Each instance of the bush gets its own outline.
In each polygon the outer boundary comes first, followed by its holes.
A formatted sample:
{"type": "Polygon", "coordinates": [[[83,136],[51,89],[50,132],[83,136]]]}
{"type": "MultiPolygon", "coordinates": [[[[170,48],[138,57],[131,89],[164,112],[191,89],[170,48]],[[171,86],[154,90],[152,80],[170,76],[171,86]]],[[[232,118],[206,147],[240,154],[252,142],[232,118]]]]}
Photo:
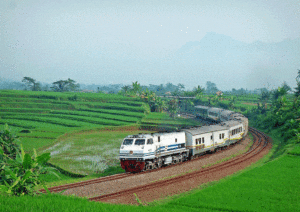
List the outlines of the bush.
{"type": "Polygon", "coordinates": [[[34,148],[34,154],[30,155],[24,152],[23,148],[19,146],[16,142],[16,137],[9,131],[7,124],[4,130],[0,132],[0,138],[1,143],[0,154],[0,191],[9,195],[14,195],[18,196],[25,195],[35,195],[34,187],[39,184],[43,184],[39,176],[44,173],[49,172],[56,174],[50,170],[54,169],[44,166],[46,162],[50,159],[50,153],[45,153],[39,156],[38,157],[34,148]]]}

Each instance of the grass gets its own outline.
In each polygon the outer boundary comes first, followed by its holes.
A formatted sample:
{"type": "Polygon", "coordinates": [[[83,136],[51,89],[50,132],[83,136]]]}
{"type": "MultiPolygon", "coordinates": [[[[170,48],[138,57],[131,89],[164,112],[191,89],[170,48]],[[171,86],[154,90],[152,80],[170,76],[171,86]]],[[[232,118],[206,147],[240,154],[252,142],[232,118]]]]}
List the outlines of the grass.
{"type": "Polygon", "coordinates": [[[211,187],[198,191],[194,194],[171,201],[163,207],[179,207],[184,206],[192,208],[231,211],[296,211],[299,207],[300,197],[299,195],[300,189],[297,185],[300,179],[299,170],[300,168],[299,157],[293,156],[284,156],[279,159],[268,163],[263,166],[255,168],[252,170],[238,175],[228,180],[222,180],[217,184],[211,187]]]}
{"type": "Polygon", "coordinates": [[[288,154],[293,155],[295,155],[300,156],[300,145],[298,145],[300,144],[296,145],[293,149],[288,152],[288,154]]]}

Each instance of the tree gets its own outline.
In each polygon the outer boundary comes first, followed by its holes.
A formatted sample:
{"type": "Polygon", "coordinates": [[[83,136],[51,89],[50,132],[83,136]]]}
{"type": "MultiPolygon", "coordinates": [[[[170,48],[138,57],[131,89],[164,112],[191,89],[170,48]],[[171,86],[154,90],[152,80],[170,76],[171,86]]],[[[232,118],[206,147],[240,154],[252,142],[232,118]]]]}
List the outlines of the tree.
{"type": "Polygon", "coordinates": [[[279,98],[285,96],[291,88],[288,86],[286,82],[284,82],[281,87],[277,87],[279,88],[273,91],[273,98],[275,101],[279,98]]]}
{"type": "Polygon", "coordinates": [[[138,82],[138,81],[134,82],[132,84],[132,90],[135,95],[140,95],[141,91],[141,87],[139,83],[138,82]]]}
{"type": "Polygon", "coordinates": [[[33,91],[39,91],[41,90],[41,86],[40,83],[36,82],[36,80],[30,77],[24,77],[22,81],[24,84],[25,82],[25,86],[26,90],[28,88],[33,91]]]}
{"type": "Polygon", "coordinates": [[[299,97],[300,95],[300,82],[297,82],[297,87],[295,87],[295,89],[294,93],[296,97],[299,97]]]}
{"type": "Polygon", "coordinates": [[[69,78],[68,77],[66,88],[67,91],[75,91],[79,89],[80,85],[75,83],[77,82],[73,80],[69,78]]]}
{"type": "Polygon", "coordinates": [[[130,88],[130,86],[126,85],[127,86],[123,86],[122,89],[122,90],[125,95],[129,92],[130,88]]]}
{"type": "Polygon", "coordinates": [[[282,88],[287,92],[291,91],[291,88],[286,82],[285,80],[283,84],[282,83],[282,88]]]}
{"type": "Polygon", "coordinates": [[[207,81],[206,84],[206,92],[210,94],[214,94],[219,90],[216,86],[216,84],[209,81],[207,81]]]}
{"type": "Polygon", "coordinates": [[[193,89],[195,96],[200,96],[204,93],[205,89],[206,88],[202,88],[199,84],[195,89],[194,87],[194,91],[193,89]]]}
{"type": "Polygon", "coordinates": [[[300,95],[300,68],[298,71],[298,74],[296,78],[297,86],[296,88],[295,86],[295,90],[294,93],[296,97],[299,97],[300,95]]]}
{"type": "Polygon", "coordinates": [[[54,85],[50,88],[54,91],[60,92],[71,91],[75,91],[80,87],[79,84],[74,84],[77,82],[71,79],[69,77],[68,80],[61,80],[51,83],[54,85]]]}
{"type": "Polygon", "coordinates": [[[171,115],[169,116],[174,118],[175,117],[177,113],[179,108],[178,107],[178,100],[176,99],[171,99],[168,103],[168,110],[170,114],[171,115]]]}
{"type": "Polygon", "coordinates": [[[179,91],[182,92],[184,90],[185,86],[183,84],[179,83],[177,86],[179,91]]]}
{"type": "Polygon", "coordinates": [[[298,69],[298,73],[296,79],[297,83],[299,83],[300,81],[300,69],[298,69]]]}

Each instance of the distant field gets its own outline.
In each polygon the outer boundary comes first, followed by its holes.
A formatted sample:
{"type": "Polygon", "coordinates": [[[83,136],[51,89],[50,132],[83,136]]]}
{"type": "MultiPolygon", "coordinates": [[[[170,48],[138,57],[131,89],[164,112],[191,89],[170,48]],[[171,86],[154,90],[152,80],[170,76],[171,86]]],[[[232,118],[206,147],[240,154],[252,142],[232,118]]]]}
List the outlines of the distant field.
{"type": "Polygon", "coordinates": [[[0,125],[7,123],[20,138],[26,151],[31,151],[33,147],[40,151],[52,145],[59,136],[71,131],[78,130],[100,128],[107,126],[117,126],[134,125],[142,119],[147,114],[149,106],[139,100],[140,99],[125,97],[120,95],[92,93],[68,93],[46,92],[16,91],[8,90],[0,90],[0,125]]]}
{"type": "Polygon", "coordinates": [[[177,117],[174,121],[174,119],[168,116],[168,114],[164,113],[151,113],[145,117],[141,120],[141,126],[146,129],[151,129],[168,130],[174,130],[182,128],[194,126],[198,126],[202,125],[201,121],[200,120],[184,119],[186,118],[177,117]]]}

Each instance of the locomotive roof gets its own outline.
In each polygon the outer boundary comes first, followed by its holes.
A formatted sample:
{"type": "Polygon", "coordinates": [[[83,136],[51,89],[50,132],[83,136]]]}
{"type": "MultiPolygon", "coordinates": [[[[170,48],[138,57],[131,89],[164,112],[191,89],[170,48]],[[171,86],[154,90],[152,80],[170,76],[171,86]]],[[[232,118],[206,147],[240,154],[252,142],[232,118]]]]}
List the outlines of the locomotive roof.
{"type": "Polygon", "coordinates": [[[205,110],[207,110],[211,107],[198,105],[196,106],[195,107],[195,108],[205,110]]]}
{"type": "Polygon", "coordinates": [[[222,109],[214,107],[211,108],[207,111],[212,112],[218,113],[224,109],[222,109]]]}
{"type": "Polygon", "coordinates": [[[228,110],[224,110],[220,112],[222,113],[221,114],[224,116],[228,116],[232,114],[233,113],[235,112],[228,110]]]}
{"type": "Polygon", "coordinates": [[[226,127],[226,125],[223,126],[219,125],[212,125],[208,126],[204,126],[196,128],[186,129],[184,129],[182,130],[193,135],[197,135],[211,132],[223,130],[225,130],[229,127],[226,127]]]}
{"type": "Polygon", "coordinates": [[[240,121],[232,120],[228,120],[230,121],[223,122],[223,125],[227,127],[231,127],[242,124],[240,121]]]}

